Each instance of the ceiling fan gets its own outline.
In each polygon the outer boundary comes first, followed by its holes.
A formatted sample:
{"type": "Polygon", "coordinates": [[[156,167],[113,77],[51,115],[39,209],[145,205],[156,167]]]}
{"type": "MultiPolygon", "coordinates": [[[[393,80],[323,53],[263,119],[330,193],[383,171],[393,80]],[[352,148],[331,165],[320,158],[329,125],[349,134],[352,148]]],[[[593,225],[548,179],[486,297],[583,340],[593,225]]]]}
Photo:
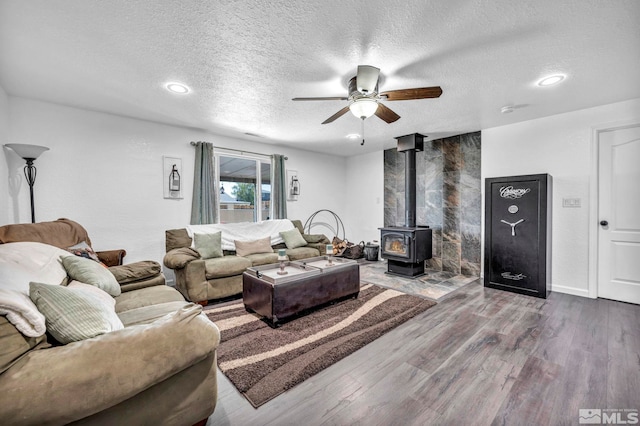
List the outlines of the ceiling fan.
{"type": "Polygon", "coordinates": [[[438,98],[442,93],[440,86],[394,90],[383,92],[378,92],[378,85],[380,69],[367,65],[359,65],[356,76],[349,80],[349,97],[314,97],[292,98],[293,101],[343,100],[348,100],[349,104],[323,122],[322,124],[328,124],[345,114],[349,110],[357,117],[363,120],[374,115],[388,123],[393,123],[401,117],[379,101],[411,100],[431,98],[438,98]]]}

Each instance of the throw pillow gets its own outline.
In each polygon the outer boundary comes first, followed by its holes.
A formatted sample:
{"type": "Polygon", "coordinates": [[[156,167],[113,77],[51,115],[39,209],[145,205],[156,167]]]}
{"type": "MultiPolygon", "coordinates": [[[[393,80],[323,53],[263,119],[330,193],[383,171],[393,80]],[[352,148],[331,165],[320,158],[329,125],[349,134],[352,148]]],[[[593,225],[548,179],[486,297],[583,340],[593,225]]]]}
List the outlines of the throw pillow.
{"type": "Polygon", "coordinates": [[[279,233],[283,238],[288,249],[292,249],[308,245],[306,241],[302,236],[300,232],[296,227],[292,229],[287,231],[282,231],[279,233]]]}
{"type": "Polygon", "coordinates": [[[223,255],[221,240],[221,232],[214,232],[216,233],[204,234],[200,234],[198,233],[194,234],[194,248],[200,255],[204,259],[222,257],[223,255]]]}
{"type": "Polygon", "coordinates": [[[62,257],[62,263],[67,273],[72,279],[88,284],[93,285],[105,291],[114,297],[121,295],[121,289],[119,284],[112,273],[108,269],[93,261],[85,258],[70,255],[62,257]]]}
{"type": "Polygon", "coordinates": [[[235,240],[234,242],[236,249],[236,256],[246,256],[251,254],[266,253],[273,253],[273,250],[271,246],[271,237],[266,237],[261,239],[252,241],[243,241],[235,240]]]}
{"type": "Polygon", "coordinates": [[[124,328],[113,307],[105,304],[97,297],[84,291],[62,286],[36,283],[32,282],[30,286],[30,297],[46,319],[47,331],[59,342],[65,344],[90,338],[124,328]]]}
{"type": "Polygon", "coordinates": [[[82,257],[93,260],[99,263],[102,263],[93,249],[84,241],[70,247],[66,248],[66,250],[73,254],[77,256],[82,257]]]}
{"type": "Polygon", "coordinates": [[[303,237],[307,243],[320,243],[324,241],[328,241],[327,237],[325,235],[321,234],[304,234],[303,237]]]}
{"type": "Polygon", "coordinates": [[[104,305],[113,307],[115,310],[116,299],[113,297],[103,290],[95,286],[88,284],[83,283],[75,280],[72,280],[67,286],[67,288],[87,293],[99,298],[104,305]]]}

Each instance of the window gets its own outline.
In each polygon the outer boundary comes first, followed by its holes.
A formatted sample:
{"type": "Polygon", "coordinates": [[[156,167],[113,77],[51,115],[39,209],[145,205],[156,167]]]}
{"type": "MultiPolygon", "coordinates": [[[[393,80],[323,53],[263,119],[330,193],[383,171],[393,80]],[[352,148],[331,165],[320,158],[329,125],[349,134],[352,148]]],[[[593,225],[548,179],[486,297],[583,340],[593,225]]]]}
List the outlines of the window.
{"type": "Polygon", "coordinates": [[[270,219],[271,195],[271,157],[264,155],[228,152],[222,149],[216,149],[215,157],[217,180],[219,187],[219,223],[253,222],[270,219]]]}

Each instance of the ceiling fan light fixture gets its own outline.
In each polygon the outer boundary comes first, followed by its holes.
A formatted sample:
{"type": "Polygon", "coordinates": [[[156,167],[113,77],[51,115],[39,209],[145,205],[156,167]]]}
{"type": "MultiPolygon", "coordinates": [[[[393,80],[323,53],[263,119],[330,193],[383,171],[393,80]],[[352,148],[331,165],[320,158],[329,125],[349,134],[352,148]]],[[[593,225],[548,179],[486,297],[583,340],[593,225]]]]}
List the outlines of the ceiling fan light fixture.
{"type": "Polygon", "coordinates": [[[347,138],[351,140],[359,139],[360,135],[356,133],[353,133],[346,135],[346,139],[347,138]]]}
{"type": "Polygon", "coordinates": [[[369,98],[361,98],[354,101],[349,107],[349,108],[353,115],[359,118],[364,119],[368,118],[375,114],[378,108],[378,103],[376,100],[369,98]]]}

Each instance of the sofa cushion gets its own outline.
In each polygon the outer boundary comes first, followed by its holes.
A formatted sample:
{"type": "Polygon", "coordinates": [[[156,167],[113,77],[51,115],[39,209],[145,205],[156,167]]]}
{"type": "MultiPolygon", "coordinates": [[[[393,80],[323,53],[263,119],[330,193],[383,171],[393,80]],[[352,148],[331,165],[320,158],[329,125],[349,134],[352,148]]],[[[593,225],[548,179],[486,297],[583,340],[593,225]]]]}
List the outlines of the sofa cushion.
{"type": "Polygon", "coordinates": [[[194,234],[194,248],[200,255],[204,259],[217,258],[223,256],[221,243],[221,232],[216,232],[208,234],[201,233],[203,234],[198,233],[194,234]]]}
{"type": "Polygon", "coordinates": [[[292,261],[304,259],[313,257],[320,256],[320,252],[316,249],[311,247],[301,247],[297,248],[291,249],[286,249],[286,253],[290,260],[292,261]]]}
{"type": "Polygon", "coordinates": [[[184,300],[181,301],[176,301],[156,304],[137,308],[118,313],[119,320],[121,320],[125,327],[142,324],[148,324],[168,314],[173,314],[191,303],[184,300]]]}
{"type": "Polygon", "coordinates": [[[193,242],[191,237],[188,234],[186,228],[182,228],[178,229],[173,229],[165,231],[165,243],[166,253],[174,249],[185,247],[191,247],[193,242]]]}
{"type": "Polygon", "coordinates": [[[80,282],[93,285],[105,291],[114,297],[120,295],[121,289],[119,284],[113,274],[105,267],[91,260],[81,257],[69,255],[62,257],[62,263],[68,274],[71,278],[80,282]]]}
{"type": "Polygon", "coordinates": [[[121,295],[115,298],[116,303],[115,310],[118,314],[125,311],[156,304],[160,304],[170,302],[177,302],[184,301],[184,299],[180,292],[170,286],[162,285],[158,285],[156,286],[148,287],[122,293],[121,295]]]}
{"type": "Polygon", "coordinates": [[[299,247],[303,247],[307,245],[307,243],[298,229],[296,228],[286,231],[281,231],[280,234],[283,238],[288,249],[294,249],[299,247]]]}
{"type": "Polygon", "coordinates": [[[245,257],[233,256],[224,256],[224,257],[209,259],[205,260],[205,275],[206,279],[212,279],[237,275],[241,274],[248,268],[252,266],[251,261],[245,257]]]}
{"type": "Polygon", "coordinates": [[[140,261],[124,265],[109,267],[109,271],[113,274],[116,280],[120,284],[124,284],[140,280],[144,278],[148,278],[160,274],[161,268],[157,262],[153,261],[140,261]]]}
{"type": "Polygon", "coordinates": [[[234,240],[236,251],[236,256],[247,256],[252,254],[265,253],[273,253],[270,242],[271,240],[270,236],[256,240],[250,241],[246,241],[234,240]]]}
{"type": "Polygon", "coordinates": [[[30,283],[30,296],[40,311],[46,318],[47,331],[59,342],[65,344],[90,338],[124,328],[113,307],[106,304],[98,297],[85,291],[61,286],[36,283],[30,283]]]}
{"type": "Polygon", "coordinates": [[[47,343],[46,334],[37,337],[27,337],[18,331],[18,329],[4,316],[0,316],[0,374],[16,362],[23,356],[31,350],[45,348],[51,346],[47,343]]]}
{"type": "Polygon", "coordinates": [[[252,254],[245,257],[251,261],[252,266],[257,266],[276,263],[278,262],[278,254],[273,252],[269,253],[264,253],[252,254]]]}

